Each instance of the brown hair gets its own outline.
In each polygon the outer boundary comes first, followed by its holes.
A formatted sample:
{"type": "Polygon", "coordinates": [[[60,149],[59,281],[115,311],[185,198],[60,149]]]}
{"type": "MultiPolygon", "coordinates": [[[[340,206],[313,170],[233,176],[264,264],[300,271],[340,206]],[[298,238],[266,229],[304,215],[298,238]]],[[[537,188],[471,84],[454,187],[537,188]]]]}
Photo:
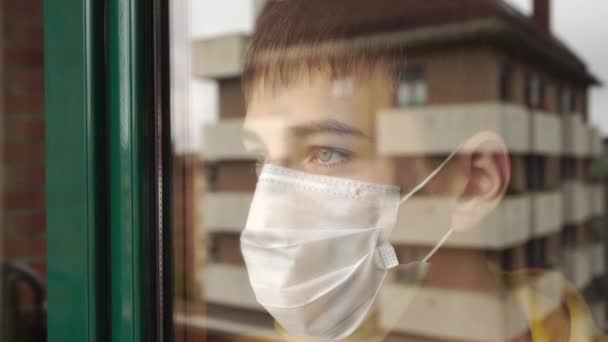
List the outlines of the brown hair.
{"type": "Polygon", "coordinates": [[[259,17],[245,57],[243,76],[244,92],[248,102],[253,94],[265,90],[272,90],[294,81],[320,73],[333,79],[355,74],[363,77],[380,72],[389,72],[398,61],[404,61],[405,52],[401,49],[387,46],[383,38],[372,36],[389,20],[387,4],[410,3],[406,0],[390,0],[382,2],[370,0],[296,0],[270,1],[259,17]],[[374,15],[369,16],[369,8],[374,8],[374,15]]]}

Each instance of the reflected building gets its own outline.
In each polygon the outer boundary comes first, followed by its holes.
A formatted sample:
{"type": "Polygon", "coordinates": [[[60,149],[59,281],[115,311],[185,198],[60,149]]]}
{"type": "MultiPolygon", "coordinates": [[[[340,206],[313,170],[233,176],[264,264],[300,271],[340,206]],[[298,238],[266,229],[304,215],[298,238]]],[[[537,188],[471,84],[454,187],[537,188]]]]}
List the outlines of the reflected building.
{"type": "MultiPolygon", "coordinates": [[[[442,258],[459,259],[471,251],[481,251],[504,272],[525,269],[558,269],[587,301],[599,328],[605,325],[605,293],[599,283],[604,274],[604,250],[600,219],[604,214],[604,194],[601,184],[594,182],[590,174],[590,163],[602,154],[602,141],[598,130],[589,124],[588,90],[599,83],[576,54],[551,33],[550,0],[534,0],[534,13],[528,17],[501,0],[456,0],[427,2],[404,0],[408,8],[400,26],[362,25],[360,36],[370,36],[408,50],[408,60],[403,63],[392,107],[377,112],[378,151],[398,159],[418,155],[447,156],[462,140],[478,130],[489,129],[501,134],[511,155],[512,177],[506,196],[492,214],[482,223],[484,229],[453,235],[442,249],[442,258]],[[418,136],[415,142],[402,138],[409,135],[418,136]]],[[[255,300],[239,249],[239,235],[245,224],[256,181],[256,156],[244,150],[240,137],[246,108],[241,82],[243,58],[250,37],[240,34],[228,34],[193,42],[193,77],[216,80],[219,91],[219,121],[204,127],[204,150],[199,158],[205,160],[206,192],[198,202],[202,215],[201,226],[193,229],[204,231],[208,249],[202,265],[197,264],[192,285],[201,289],[206,307],[205,320],[181,322],[207,328],[208,337],[244,334],[277,339],[272,319],[255,300]]],[[[483,280],[461,283],[438,278],[417,291],[419,295],[449,304],[435,307],[430,300],[411,303],[420,314],[390,325],[396,342],[415,336],[471,341],[508,340],[523,334],[528,328],[510,309],[512,296],[487,294],[481,291],[483,280]],[[466,309],[467,314],[451,312],[446,307],[466,309]],[[483,321],[486,329],[466,329],[483,321]]],[[[407,230],[405,222],[399,222],[391,238],[399,253],[433,246],[446,222],[431,222],[442,201],[415,195],[401,212],[411,226],[425,227],[421,230],[407,230]]],[[[409,291],[396,276],[383,293],[377,309],[377,324],[386,326],[394,315],[390,300],[392,292],[409,291]]],[[[530,286],[542,293],[561,293],[564,285],[555,272],[531,279],[530,286]]],[[[550,315],[561,307],[561,295],[535,301],[539,315],[550,315]]],[[[369,16],[353,17],[352,25],[372,22],[379,11],[369,11],[369,16]]],[[[256,8],[262,10],[267,1],[256,1],[256,8]]]]}

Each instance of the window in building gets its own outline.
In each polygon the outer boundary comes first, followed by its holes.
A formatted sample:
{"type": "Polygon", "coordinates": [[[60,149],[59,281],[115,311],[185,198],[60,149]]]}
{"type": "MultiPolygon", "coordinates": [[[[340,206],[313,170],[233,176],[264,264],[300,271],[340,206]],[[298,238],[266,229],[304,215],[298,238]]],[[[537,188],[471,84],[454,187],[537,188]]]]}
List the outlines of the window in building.
{"type": "Polygon", "coordinates": [[[531,239],[526,244],[526,251],[527,263],[528,267],[537,268],[543,268],[547,266],[546,257],[546,241],[543,239],[531,239]]]}
{"type": "Polygon", "coordinates": [[[399,107],[420,106],[427,104],[428,94],[427,86],[424,69],[420,66],[413,67],[410,67],[400,72],[398,78],[396,102],[399,107]]]}
{"type": "Polygon", "coordinates": [[[560,113],[565,114],[570,114],[576,111],[576,106],[574,94],[570,88],[563,88],[560,95],[559,100],[559,107],[560,113]]]}
{"type": "Polygon", "coordinates": [[[216,191],[218,186],[218,179],[219,173],[218,166],[216,165],[211,164],[209,165],[205,165],[205,169],[207,177],[207,186],[209,191],[216,191]]]}
{"type": "Polygon", "coordinates": [[[526,156],[526,170],[527,186],[528,190],[533,191],[541,191],[544,189],[545,181],[544,177],[545,171],[545,162],[544,157],[540,156],[526,156]]]}
{"type": "Polygon", "coordinates": [[[545,85],[542,79],[537,75],[529,75],[526,79],[525,91],[525,95],[526,105],[531,108],[536,109],[545,109],[545,85]]]}
{"type": "Polygon", "coordinates": [[[578,227],[577,225],[567,224],[565,224],[560,234],[561,245],[562,249],[576,246],[577,242],[577,236],[576,232],[578,227]]]}
{"type": "Polygon", "coordinates": [[[501,268],[506,271],[509,271],[514,269],[513,264],[513,254],[511,249],[509,249],[501,252],[500,257],[501,264],[501,268]]]}
{"type": "Polygon", "coordinates": [[[511,91],[512,87],[512,69],[510,65],[503,65],[500,70],[499,83],[499,89],[500,97],[501,101],[508,102],[512,100],[512,95],[511,91]]]}
{"type": "Polygon", "coordinates": [[[576,167],[574,158],[566,157],[561,159],[561,164],[560,168],[561,178],[563,180],[571,180],[576,178],[576,167]]]}

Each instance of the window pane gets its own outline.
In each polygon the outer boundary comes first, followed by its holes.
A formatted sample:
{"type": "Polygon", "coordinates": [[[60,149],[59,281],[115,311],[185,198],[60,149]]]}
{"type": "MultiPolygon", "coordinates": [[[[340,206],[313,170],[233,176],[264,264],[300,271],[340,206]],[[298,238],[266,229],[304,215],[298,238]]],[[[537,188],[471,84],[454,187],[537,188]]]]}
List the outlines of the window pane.
{"type": "Polygon", "coordinates": [[[574,329],[582,333],[575,340],[604,332],[604,189],[602,133],[592,125],[593,114],[558,115],[575,100],[585,102],[597,81],[579,57],[583,49],[566,47],[550,36],[547,17],[550,12],[544,1],[537,1],[533,16],[504,1],[468,1],[352,0],[308,0],[222,1],[172,2],[172,84],[174,251],[175,340],[250,341],[296,340],[451,341],[530,340],[546,332],[559,337],[574,329]],[[579,318],[590,319],[598,329],[570,325],[579,318]],[[573,305],[590,308],[587,314],[575,314],[573,305]],[[570,101],[560,89],[577,89],[570,101]],[[493,24],[496,18],[508,18],[503,24],[493,24]]]}

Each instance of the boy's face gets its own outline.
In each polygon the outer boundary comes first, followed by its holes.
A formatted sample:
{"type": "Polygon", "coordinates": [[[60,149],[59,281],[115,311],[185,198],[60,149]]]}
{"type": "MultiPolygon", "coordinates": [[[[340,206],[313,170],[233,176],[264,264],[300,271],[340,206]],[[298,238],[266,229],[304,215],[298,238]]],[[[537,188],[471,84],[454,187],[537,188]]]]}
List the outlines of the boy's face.
{"type": "Polygon", "coordinates": [[[381,74],[363,79],[354,77],[333,80],[320,74],[315,76],[307,77],[274,91],[258,92],[252,97],[248,107],[245,123],[244,145],[248,150],[257,152],[268,163],[284,166],[309,173],[339,177],[383,184],[395,184],[394,164],[390,158],[378,154],[376,147],[376,115],[379,110],[392,106],[392,90],[390,80],[381,74]]]}

